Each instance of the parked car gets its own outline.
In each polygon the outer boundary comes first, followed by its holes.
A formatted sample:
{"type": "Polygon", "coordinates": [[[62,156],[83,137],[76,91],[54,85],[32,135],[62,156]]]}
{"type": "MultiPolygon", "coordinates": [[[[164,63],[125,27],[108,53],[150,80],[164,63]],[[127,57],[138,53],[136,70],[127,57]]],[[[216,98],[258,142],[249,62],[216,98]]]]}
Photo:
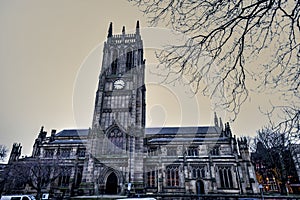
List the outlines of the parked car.
{"type": "Polygon", "coordinates": [[[1,198],[1,200],[36,200],[34,196],[30,195],[3,195],[1,198]]]}
{"type": "Polygon", "coordinates": [[[46,193],[42,194],[42,200],[48,200],[49,198],[49,193],[46,193]]]}

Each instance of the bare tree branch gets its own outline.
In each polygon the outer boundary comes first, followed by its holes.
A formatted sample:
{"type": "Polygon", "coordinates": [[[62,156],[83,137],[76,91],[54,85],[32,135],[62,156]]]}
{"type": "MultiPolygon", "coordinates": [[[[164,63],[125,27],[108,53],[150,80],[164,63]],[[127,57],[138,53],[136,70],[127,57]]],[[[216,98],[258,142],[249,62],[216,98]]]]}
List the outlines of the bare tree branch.
{"type": "Polygon", "coordinates": [[[208,0],[199,1],[193,0],[170,0],[166,1],[154,0],[128,0],[138,7],[148,16],[151,25],[162,23],[176,31],[184,34],[188,37],[182,44],[170,45],[156,54],[160,62],[158,67],[164,74],[166,82],[175,82],[179,80],[192,86],[194,93],[201,92],[205,95],[219,99],[216,105],[233,113],[233,120],[237,115],[241,106],[249,96],[249,91],[263,92],[270,91],[291,97],[299,104],[300,70],[299,66],[300,48],[300,22],[299,18],[300,1],[278,0],[238,0],[230,1],[208,0]],[[256,87],[252,87],[254,81],[256,87]]]}

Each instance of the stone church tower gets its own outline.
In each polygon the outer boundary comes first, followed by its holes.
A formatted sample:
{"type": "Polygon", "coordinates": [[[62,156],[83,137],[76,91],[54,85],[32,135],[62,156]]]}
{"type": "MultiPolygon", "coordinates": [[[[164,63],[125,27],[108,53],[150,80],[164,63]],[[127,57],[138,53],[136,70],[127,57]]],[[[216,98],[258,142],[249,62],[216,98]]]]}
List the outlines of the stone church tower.
{"type": "Polygon", "coordinates": [[[101,74],[99,78],[98,88],[96,93],[95,104],[92,127],[89,131],[87,146],[88,151],[83,173],[83,181],[82,185],[86,188],[84,193],[89,194],[116,194],[125,192],[127,189],[132,191],[139,192],[143,187],[143,143],[145,131],[145,94],[146,90],[144,85],[145,61],[143,57],[143,42],[140,35],[139,25],[139,21],[137,21],[135,34],[126,34],[124,26],[122,30],[122,34],[114,35],[113,30],[112,23],[110,23],[107,39],[104,45],[101,74]]]}

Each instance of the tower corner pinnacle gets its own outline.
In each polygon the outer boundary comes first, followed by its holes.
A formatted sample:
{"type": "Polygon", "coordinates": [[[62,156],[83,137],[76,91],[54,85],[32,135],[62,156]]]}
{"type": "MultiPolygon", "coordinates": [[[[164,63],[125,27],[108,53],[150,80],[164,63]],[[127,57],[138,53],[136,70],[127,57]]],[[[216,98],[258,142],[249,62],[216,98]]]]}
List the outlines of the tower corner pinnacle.
{"type": "Polygon", "coordinates": [[[124,36],[125,32],[125,26],[123,26],[122,29],[122,33],[124,36]]]}
{"type": "Polygon", "coordinates": [[[140,34],[140,27],[139,20],[137,20],[136,25],[136,34],[140,34]]]}
{"type": "Polygon", "coordinates": [[[113,33],[112,26],[112,22],[110,22],[108,33],[107,39],[108,38],[112,37],[112,31],[113,33]]]}

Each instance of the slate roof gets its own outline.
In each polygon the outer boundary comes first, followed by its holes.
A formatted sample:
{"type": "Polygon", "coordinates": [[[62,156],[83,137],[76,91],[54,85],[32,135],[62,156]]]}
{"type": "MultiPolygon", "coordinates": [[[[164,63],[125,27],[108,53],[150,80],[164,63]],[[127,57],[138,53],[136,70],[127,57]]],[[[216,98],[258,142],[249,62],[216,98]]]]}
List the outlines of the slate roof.
{"type": "Polygon", "coordinates": [[[168,135],[185,134],[207,134],[205,133],[219,134],[221,133],[221,129],[217,127],[213,126],[203,126],[201,127],[164,127],[146,128],[146,131],[145,129],[146,134],[159,134],[168,135]]]}
{"type": "Polygon", "coordinates": [[[86,140],[75,140],[69,139],[71,140],[56,140],[52,142],[49,143],[53,144],[82,144],[86,143],[86,140]]]}
{"type": "Polygon", "coordinates": [[[88,135],[89,129],[65,129],[67,130],[63,130],[57,133],[56,136],[59,137],[84,137],[88,135]]]}
{"type": "Polygon", "coordinates": [[[225,141],[228,139],[224,137],[218,137],[216,138],[157,138],[149,139],[148,143],[159,142],[195,142],[212,141],[225,141]]]}
{"type": "MultiPolygon", "coordinates": [[[[204,126],[198,127],[194,126],[196,127],[156,127],[146,128],[145,130],[145,134],[151,135],[156,134],[168,135],[185,134],[204,134],[208,133],[215,134],[220,134],[222,130],[218,127],[212,126],[204,126]]],[[[68,129],[60,131],[55,135],[58,137],[84,137],[88,136],[89,129],[68,129]]]]}

